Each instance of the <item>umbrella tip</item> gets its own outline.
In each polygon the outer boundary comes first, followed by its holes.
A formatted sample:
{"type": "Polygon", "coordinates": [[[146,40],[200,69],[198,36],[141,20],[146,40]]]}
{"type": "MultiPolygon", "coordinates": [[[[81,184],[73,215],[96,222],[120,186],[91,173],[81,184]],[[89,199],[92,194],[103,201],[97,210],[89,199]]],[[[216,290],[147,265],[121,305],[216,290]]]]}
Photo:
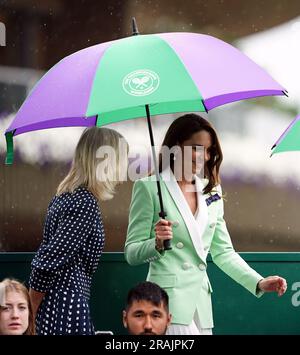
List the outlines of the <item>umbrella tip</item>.
{"type": "Polygon", "coordinates": [[[139,33],[135,17],[132,17],[132,35],[139,35],[139,33]]]}
{"type": "Polygon", "coordinates": [[[270,159],[274,154],[274,150],[273,149],[277,146],[276,143],[272,146],[271,151],[272,151],[270,155],[270,159]]]}

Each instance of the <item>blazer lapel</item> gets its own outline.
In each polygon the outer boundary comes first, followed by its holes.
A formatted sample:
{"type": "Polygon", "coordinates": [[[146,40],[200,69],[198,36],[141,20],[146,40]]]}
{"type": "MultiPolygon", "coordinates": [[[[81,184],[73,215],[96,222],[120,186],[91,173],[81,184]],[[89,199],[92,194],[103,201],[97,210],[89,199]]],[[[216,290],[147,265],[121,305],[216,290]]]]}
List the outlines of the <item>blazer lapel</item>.
{"type": "MultiPolygon", "coordinates": [[[[201,259],[205,262],[205,255],[202,240],[202,235],[206,226],[207,222],[202,226],[200,227],[192,213],[188,204],[175,178],[175,177],[170,169],[165,169],[161,174],[162,179],[169,191],[176,205],[182,216],[188,230],[194,246],[197,253],[201,259]]],[[[202,190],[200,185],[202,181],[198,178],[201,181],[196,182],[196,187],[201,189],[200,191],[197,191],[199,207],[199,217],[201,221],[205,222],[202,210],[204,209],[205,200],[202,195],[202,190]]],[[[207,218],[207,207],[206,210],[206,220],[207,218]]]]}
{"type": "MultiPolygon", "coordinates": [[[[208,223],[208,209],[205,198],[207,197],[202,193],[204,186],[203,182],[199,177],[195,175],[196,191],[197,191],[198,203],[199,212],[196,219],[197,224],[198,232],[200,236],[200,239],[202,243],[202,248],[203,246],[203,235],[208,223]]],[[[204,253],[205,259],[208,253],[204,253]]]]}

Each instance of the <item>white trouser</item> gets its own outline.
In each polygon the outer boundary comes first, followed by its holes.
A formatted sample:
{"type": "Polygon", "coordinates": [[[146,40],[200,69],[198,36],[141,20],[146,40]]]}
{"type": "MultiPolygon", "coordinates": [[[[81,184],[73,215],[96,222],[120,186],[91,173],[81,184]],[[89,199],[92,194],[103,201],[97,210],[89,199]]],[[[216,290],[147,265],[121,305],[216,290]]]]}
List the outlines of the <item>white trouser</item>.
{"type": "Polygon", "coordinates": [[[167,335],[212,335],[212,328],[201,328],[201,327],[197,311],[196,310],[194,317],[194,318],[191,323],[192,324],[187,325],[179,324],[171,324],[168,328],[166,334],[167,335]]]}

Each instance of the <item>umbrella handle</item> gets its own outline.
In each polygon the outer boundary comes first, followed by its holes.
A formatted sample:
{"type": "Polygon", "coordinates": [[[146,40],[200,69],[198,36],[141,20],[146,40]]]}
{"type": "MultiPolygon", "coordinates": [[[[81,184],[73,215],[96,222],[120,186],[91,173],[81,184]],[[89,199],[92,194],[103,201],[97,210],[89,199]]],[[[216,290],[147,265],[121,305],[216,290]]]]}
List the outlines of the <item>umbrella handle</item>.
{"type": "MultiPolygon", "coordinates": [[[[159,170],[156,157],[155,151],[155,147],[153,133],[151,124],[150,113],[149,105],[145,105],[146,112],[147,116],[147,121],[150,139],[152,152],[153,159],[156,177],[157,187],[160,206],[160,210],[159,215],[164,220],[167,215],[165,211],[164,212],[163,200],[161,190],[160,181],[159,170]]],[[[170,240],[164,240],[163,244],[164,246],[164,250],[170,250],[172,249],[170,240]]]]}
{"type": "MultiPolygon", "coordinates": [[[[168,240],[164,240],[163,242],[164,250],[170,250],[172,249],[171,245],[171,241],[170,239],[168,240]]],[[[159,214],[159,215],[162,219],[166,219],[164,218],[168,215],[163,211],[160,211],[159,214]]]]}

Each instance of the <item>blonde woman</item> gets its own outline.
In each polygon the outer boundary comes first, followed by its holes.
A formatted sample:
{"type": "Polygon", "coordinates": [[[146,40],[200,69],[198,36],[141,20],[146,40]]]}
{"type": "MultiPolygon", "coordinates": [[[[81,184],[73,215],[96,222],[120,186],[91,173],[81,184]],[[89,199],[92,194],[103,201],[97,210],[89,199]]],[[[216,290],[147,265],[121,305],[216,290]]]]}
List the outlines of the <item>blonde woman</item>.
{"type": "Polygon", "coordinates": [[[128,147],[122,136],[113,130],[106,128],[91,127],[84,131],[78,143],[70,171],[58,187],[56,195],[49,204],[45,223],[43,240],[32,263],[32,268],[29,282],[33,311],[36,316],[36,325],[37,335],[75,334],[89,335],[94,334],[94,328],[90,317],[89,300],[92,275],[96,270],[104,245],[105,237],[99,202],[113,197],[115,187],[125,175],[127,171],[127,155],[128,147]]]}
{"type": "Polygon", "coordinates": [[[0,282],[0,335],[35,335],[35,329],[32,309],[29,296],[28,290],[23,284],[16,280],[7,278],[0,282]]]}

